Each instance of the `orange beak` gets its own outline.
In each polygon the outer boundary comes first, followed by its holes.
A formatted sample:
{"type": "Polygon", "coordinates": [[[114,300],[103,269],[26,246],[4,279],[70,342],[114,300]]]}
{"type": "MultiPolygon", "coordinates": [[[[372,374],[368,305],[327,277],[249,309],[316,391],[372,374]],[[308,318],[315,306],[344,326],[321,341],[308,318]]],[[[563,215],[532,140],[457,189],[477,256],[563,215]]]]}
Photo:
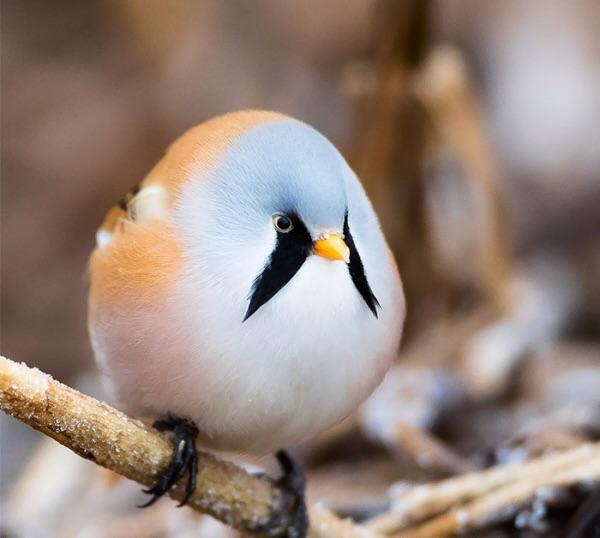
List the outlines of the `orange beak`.
{"type": "Polygon", "coordinates": [[[350,257],[350,251],[343,238],[340,234],[334,233],[326,233],[313,243],[313,249],[315,254],[330,260],[340,260],[349,263],[350,257]]]}

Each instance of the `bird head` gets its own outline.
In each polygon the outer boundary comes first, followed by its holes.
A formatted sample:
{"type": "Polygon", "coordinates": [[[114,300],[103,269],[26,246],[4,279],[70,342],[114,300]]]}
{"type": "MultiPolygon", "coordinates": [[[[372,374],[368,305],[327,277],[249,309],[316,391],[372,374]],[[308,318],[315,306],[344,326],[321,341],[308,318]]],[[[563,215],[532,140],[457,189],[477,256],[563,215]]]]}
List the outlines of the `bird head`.
{"type": "Polygon", "coordinates": [[[197,251],[198,259],[210,260],[205,269],[215,281],[229,278],[232,289],[244,282],[246,302],[242,319],[246,321],[267,305],[277,301],[278,294],[290,286],[306,264],[320,260],[317,275],[334,285],[334,280],[342,278],[352,283],[356,301],[361,302],[376,318],[380,307],[373,290],[364,257],[368,256],[371,267],[376,266],[376,256],[383,256],[382,263],[388,263],[389,255],[375,216],[358,180],[341,155],[329,141],[315,130],[302,122],[282,116],[259,122],[224,144],[224,148],[208,170],[189,171],[205,177],[189,183],[188,191],[182,198],[181,225],[189,231],[187,244],[197,251]]]}

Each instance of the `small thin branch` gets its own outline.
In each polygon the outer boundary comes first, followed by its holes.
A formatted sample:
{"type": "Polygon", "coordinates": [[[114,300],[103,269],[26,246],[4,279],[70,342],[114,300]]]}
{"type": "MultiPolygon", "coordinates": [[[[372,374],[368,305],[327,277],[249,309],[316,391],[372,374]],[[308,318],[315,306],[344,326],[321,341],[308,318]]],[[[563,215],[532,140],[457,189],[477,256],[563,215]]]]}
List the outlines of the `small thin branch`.
{"type": "Polygon", "coordinates": [[[473,468],[468,463],[461,459],[447,446],[442,442],[427,432],[406,422],[401,422],[397,424],[395,432],[395,444],[401,451],[412,459],[421,468],[440,473],[446,473],[446,476],[469,471],[473,468]]]}
{"type": "Polygon", "coordinates": [[[393,498],[391,511],[370,521],[366,526],[370,529],[382,533],[391,533],[445,511],[449,511],[426,522],[415,530],[399,534],[403,538],[420,538],[428,536],[441,536],[465,528],[477,528],[492,521],[498,517],[508,517],[525,502],[531,499],[539,488],[563,486],[580,482],[600,480],[600,441],[521,463],[497,467],[452,478],[435,483],[399,488],[393,498]]]}
{"type": "Polygon", "coordinates": [[[540,488],[549,488],[566,487],[583,482],[600,480],[600,453],[597,449],[595,457],[551,474],[544,474],[533,477],[529,480],[524,480],[509,484],[490,492],[463,505],[455,507],[446,513],[432,519],[409,531],[396,534],[394,538],[439,538],[469,531],[480,529],[492,524],[508,520],[515,515],[517,511],[529,502],[540,488]]]}
{"type": "MultiPolygon", "coordinates": [[[[172,444],[166,436],[99,401],[62,384],[37,369],[0,357],[0,409],[10,415],[57,441],[81,456],[145,486],[153,485],[159,472],[167,466],[172,454],[172,444]]],[[[237,466],[220,460],[205,452],[199,452],[200,462],[196,490],[188,504],[196,510],[208,514],[237,529],[247,532],[255,532],[271,519],[280,502],[280,493],[268,478],[253,476],[237,466]]],[[[168,493],[173,499],[183,499],[185,478],[168,493]]]]}

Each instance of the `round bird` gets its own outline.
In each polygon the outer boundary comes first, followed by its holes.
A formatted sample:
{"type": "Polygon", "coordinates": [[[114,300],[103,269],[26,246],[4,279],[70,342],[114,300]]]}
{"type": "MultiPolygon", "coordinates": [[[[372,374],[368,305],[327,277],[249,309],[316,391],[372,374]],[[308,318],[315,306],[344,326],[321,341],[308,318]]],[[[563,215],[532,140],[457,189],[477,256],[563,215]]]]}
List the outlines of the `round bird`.
{"type": "MultiPolygon", "coordinates": [[[[132,413],[158,418],[157,427],[172,430],[178,442],[183,439],[188,445],[184,461],[174,462],[151,491],[154,501],[189,470],[188,494],[193,493],[196,467],[195,436],[206,446],[244,453],[264,454],[296,444],[329,428],[351,413],[377,387],[397,353],[404,317],[404,299],[399,274],[372,207],[356,175],[326,137],[304,123],[274,112],[244,111],[217,117],[191,129],[175,142],[146,178],[109,212],[97,234],[97,246],[90,259],[89,331],[96,359],[116,400],[132,413]]],[[[277,456],[287,472],[299,472],[282,451],[277,456]]]]}

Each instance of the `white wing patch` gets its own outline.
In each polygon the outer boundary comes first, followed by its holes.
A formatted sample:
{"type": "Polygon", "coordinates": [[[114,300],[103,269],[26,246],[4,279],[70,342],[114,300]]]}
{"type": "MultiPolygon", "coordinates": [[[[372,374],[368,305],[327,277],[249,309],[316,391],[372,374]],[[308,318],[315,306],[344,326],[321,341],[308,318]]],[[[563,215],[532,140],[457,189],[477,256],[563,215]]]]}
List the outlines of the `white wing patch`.
{"type": "Polygon", "coordinates": [[[127,214],[129,219],[139,223],[143,223],[151,220],[162,219],[166,218],[168,213],[168,198],[166,190],[162,186],[156,185],[150,185],[141,189],[127,204],[127,214]]]}
{"type": "Polygon", "coordinates": [[[96,242],[97,248],[101,249],[102,248],[109,244],[112,238],[112,233],[104,228],[99,228],[96,233],[96,242]]]}
{"type": "MultiPolygon", "coordinates": [[[[167,218],[169,205],[168,195],[166,189],[159,185],[149,185],[138,190],[130,191],[119,204],[126,213],[119,221],[126,219],[141,224],[150,221],[159,220],[167,218]]],[[[111,242],[113,237],[113,230],[110,226],[99,228],[96,233],[96,244],[99,249],[103,248],[111,242]]]]}

